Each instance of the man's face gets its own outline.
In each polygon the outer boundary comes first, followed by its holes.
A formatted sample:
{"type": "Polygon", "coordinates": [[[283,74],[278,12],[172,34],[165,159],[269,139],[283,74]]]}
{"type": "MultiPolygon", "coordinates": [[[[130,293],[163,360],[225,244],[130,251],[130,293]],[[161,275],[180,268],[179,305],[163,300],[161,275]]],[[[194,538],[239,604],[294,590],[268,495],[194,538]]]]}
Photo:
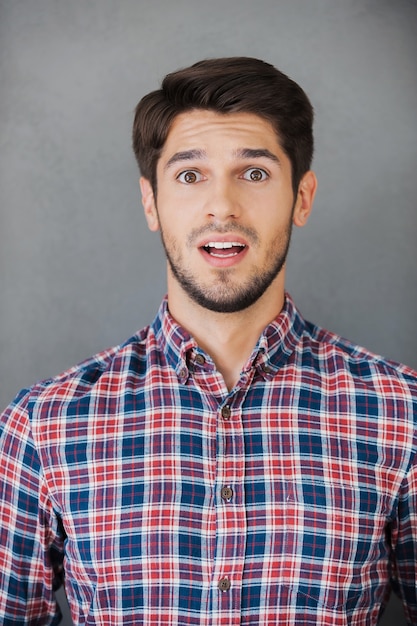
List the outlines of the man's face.
{"type": "Polygon", "coordinates": [[[195,110],[178,115],[171,128],[157,166],[157,198],[153,196],[150,182],[141,178],[142,196],[149,227],[160,232],[168,260],[169,282],[195,302],[207,309],[219,312],[233,312],[243,310],[258,300],[272,285],[283,270],[290,240],[293,217],[295,222],[303,204],[293,196],[290,161],[280,146],[272,126],[257,115],[245,113],[220,114],[204,110],[195,110]]]}

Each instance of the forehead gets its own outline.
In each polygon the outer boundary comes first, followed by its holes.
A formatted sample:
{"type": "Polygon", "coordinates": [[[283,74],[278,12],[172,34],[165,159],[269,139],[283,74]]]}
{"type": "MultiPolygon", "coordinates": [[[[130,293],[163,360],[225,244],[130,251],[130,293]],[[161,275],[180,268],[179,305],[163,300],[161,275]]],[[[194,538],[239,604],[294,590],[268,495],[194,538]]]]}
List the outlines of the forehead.
{"type": "Polygon", "coordinates": [[[173,152],[192,148],[205,150],[209,147],[223,149],[228,145],[243,148],[251,147],[272,149],[278,151],[282,151],[275,130],[270,122],[255,114],[249,113],[219,113],[208,110],[195,109],[177,115],[170,128],[160,158],[167,157],[173,152]]]}

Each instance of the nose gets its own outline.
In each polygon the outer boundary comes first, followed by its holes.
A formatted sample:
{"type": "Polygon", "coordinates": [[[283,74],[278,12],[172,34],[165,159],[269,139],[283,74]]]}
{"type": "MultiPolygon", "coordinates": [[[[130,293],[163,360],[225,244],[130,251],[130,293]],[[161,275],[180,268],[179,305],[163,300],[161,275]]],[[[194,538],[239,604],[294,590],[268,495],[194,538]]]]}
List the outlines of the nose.
{"type": "Polygon", "coordinates": [[[206,206],[207,217],[212,220],[221,222],[240,217],[241,209],[238,194],[232,182],[225,179],[226,180],[217,181],[212,187],[210,191],[210,196],[207,201],[206,206]]]}

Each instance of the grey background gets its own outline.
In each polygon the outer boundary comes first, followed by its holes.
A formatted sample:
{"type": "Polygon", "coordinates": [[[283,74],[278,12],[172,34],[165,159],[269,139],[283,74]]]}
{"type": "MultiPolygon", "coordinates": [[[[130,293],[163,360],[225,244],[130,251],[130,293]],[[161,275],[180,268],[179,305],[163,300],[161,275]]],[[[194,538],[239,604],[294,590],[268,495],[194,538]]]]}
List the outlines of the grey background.
{"type": "MultiPolygon", "coordinates": [[[[288,288],[306,317],[373,350],[417,368],[417,340],[415,329],[417,291],[416,201],[417,125],[416,33],[417,5],[415,0],[179,0],[0,0],[0,402],[4,407],[21,387],[56,373],[106,347],[121,342],[152,319],[165,289],[165,263],[158,236],[148,233],[142,213],[130,137],[133,108],[141,96],[157,86],[167,72],[207,56],[248,55],[265,58],[297,80],[310,95],[316,110],[316,154],[314,165],[320,183],[315,208],[308,227],[295,232],[289,261],[288,288]]],[[[398,626],[403,623],[398,607],[393,604],[383,623],[398,626]]]]}

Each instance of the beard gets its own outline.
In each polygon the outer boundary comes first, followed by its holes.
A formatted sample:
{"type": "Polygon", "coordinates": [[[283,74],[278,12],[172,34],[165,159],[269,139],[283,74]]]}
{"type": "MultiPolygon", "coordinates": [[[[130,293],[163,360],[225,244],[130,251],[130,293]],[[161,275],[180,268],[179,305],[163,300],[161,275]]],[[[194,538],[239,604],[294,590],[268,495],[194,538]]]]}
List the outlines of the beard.
{"type": "MultiPolygon", "coordinates": [[[[173,275],[186,294],[197,304],[204,308],[217,313],[233,313],[242,311],[255,303],[266,291],[281,271],[285,263],[289,249],[292,231],[292,217],[286,228],[274,239],[265,255],[266,260],[263,266],[259,268],[254,268],[250,276],[244,281],[237,284],[233,279],[233,270],[227,269],[214,269],[215,279],[210,286],[205,285],[198,281],[198,276],[185,266],[175,241],[166,236],[161,228],[161,238],[168,262],[173,275]]],[[[258,244],[258,236],[253,229],[234,224],[233,226],[220,228],[212,225],[193,231],[187,239],[187,244],[191,247],[196,238],[208,232],[225,234],[229,232],[244,234],[253,245],[258,244]]]]}

